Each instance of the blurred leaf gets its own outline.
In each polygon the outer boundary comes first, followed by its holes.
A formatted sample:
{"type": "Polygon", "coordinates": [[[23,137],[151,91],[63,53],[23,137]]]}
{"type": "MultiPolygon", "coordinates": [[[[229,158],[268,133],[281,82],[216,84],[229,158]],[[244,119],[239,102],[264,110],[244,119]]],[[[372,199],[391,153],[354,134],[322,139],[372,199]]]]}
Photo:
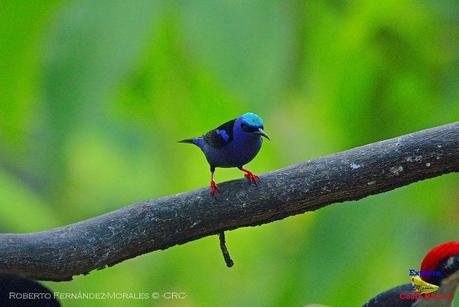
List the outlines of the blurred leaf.
{"type": "Polygon", "coordinates": [[[0,173],[0,185],[2,188],[0,195],[0,227],[2,232],[29,232],[40,231],[59,226],[60,224],[56,212],[49,207],[49,205],[44,203],[31,193],[22,187],[21,183],[16,181],[12,178],[1,172],[0,173]]]}
{"type": "Polygon", "coordinates": [[[197,61],[212,71],[236,93],[236,97],[243,100],[246,104],[260,108],[267,106],[280,104],[279,97],[282,88],[286,86],[285,82],[289,66],[292,61],[294,37],[294,32],[292,16],[294,12],[291,0],[280,3],[276,1],[190,1],[182,6],[183,28],[185,32],[187,45],[191,48],[190,56],[195,57],[197,61]]]}
{"type": "Polygon", "coordinates": [[[158,6],[157,1],[137,1],[136,6],[124,1],[78,1],[69,3],[60,13],[50,40],[47,60],[45,68],[46,73],[45,90],[45,109],[48,119],[46,146],[47,152],[45,165],[51,186],[55,186],[63,177],[66,169],[63,148],[67,137],[82,123],[90,123],[97,127],[107,129],[108,122],[106,118],[108,102],[111,94],[123,77],[127,73],[145,45],[145,39],[152,30],[158,6]]]}
{"type": "Polygon", "coordinates": [[[37,111],[37,97],[39,92],[40,52],[43,43],[42,38],[45,29],[44,25],[57,6],[58,1],[43,1],[23,2],[4,0],[0,3],[0,91],[0,142],[5,146],[1,149],[13,158],[13,154],[24,153],[25,138],[29,137],[34,127],[32,123],[37,111]]]}

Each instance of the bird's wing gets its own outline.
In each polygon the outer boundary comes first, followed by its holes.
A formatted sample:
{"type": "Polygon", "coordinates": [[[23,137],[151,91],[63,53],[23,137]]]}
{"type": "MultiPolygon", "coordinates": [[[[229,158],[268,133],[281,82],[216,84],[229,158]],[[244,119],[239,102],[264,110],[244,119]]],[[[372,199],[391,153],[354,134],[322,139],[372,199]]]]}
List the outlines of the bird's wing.
{"type": "Polygon", "coordinates": [[[223,124],[217,128],[210,131],[204,135],[203,136],[204,141],[209,145],[216,148],[220,148],[225,146],[230,143],[233,139],[233,129],[235,121],[234,119],[223,124]]]}
{"type": "Polygon", "coordinates": [[[392,306],[402,307],[406,306],[407,307],[411,306],[417,301],[415,300],[407,299],[407,297],[416,295],[411,284],[405,284],[391,289],[384,292],[371,299],[362,306],[365,307],[394,307],[392,306]],[[404,294],[401,296],[402,292],[404,294]]]}

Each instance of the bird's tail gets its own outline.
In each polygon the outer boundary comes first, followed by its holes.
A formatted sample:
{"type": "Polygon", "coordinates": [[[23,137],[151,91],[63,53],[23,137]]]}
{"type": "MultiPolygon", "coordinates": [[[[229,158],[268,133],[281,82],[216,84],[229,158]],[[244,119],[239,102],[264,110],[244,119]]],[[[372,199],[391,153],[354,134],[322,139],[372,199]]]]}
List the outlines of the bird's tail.
{"type": "Polygon", "coordinates": [[[194,139],[184,139],[177,142],[181,143],[186,143],[195,144],[194,139]]]}
{"type": "Polygon", "coordinates": [[[204,145],[204,141],[202,137],[198,137],[196,138],[186,139],[178,141],[180,143],[186,143],[193,144],[199,147],[200,149],[204,145]]]}

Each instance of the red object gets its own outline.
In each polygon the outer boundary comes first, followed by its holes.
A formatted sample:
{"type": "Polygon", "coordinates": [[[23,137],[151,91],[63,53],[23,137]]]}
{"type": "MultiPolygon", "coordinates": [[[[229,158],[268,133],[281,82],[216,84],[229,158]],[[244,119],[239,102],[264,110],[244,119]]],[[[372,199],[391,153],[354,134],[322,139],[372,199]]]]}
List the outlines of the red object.
{"type": "Polygon", "coordinates": [[[242,167],[238,168],[246,174],[244,176],[252,183],[258,184],[256,183],[259,181],[259,177],[250,171],[242,167]]]}
{"type": "MultiPolygon", "coordinates": [[[[435,271],[440,263],[441,262],[451,256],[459,254],[459,241],[452,241],[437,246],[430,250],[425,257],[422,262],[421,267],[421,271],[435,271]]],[[[424,280],[429,282],[429,276],[425,276],[424,280]]]]}
{"type": "Polygon", "coordinates": [[[216,182],[214,180],[214,176],[215,168],[211,168],[211,175],[210,190],[212,197],[214,197],[215,198],[217,194],[218,194],[220,190],[216,184],[216,182]]]}
{"type": "Polygon", "coordinates": [[[219,191],[219,189],[214,180],[212,178],[210,185],[211,195],[215,198],[219,191]]]}

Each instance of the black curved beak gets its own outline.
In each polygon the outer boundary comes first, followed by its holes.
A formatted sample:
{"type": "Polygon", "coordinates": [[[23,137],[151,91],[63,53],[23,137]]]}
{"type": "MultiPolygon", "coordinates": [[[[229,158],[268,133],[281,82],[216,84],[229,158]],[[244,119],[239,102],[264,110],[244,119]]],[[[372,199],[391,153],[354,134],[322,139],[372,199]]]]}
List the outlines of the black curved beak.
{"type": "Polygon", "coordinates": [[[258,130],[253,133],[255,133],[260,135],[268,139],[269,141],[270,139],[269,135],[262,129],[260,127],[258,130]]]}

